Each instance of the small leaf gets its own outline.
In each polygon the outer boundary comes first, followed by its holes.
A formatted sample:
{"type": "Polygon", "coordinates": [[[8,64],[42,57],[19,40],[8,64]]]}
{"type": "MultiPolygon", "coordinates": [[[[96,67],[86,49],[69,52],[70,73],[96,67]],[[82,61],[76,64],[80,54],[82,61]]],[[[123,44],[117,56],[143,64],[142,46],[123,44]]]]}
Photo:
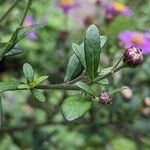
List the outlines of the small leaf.
{"type": "Polygon", "coordinates": [[[73,96],[66,98],[62,105],[62,112],[64,116],[67,120],[71,121],[80,117],[88,111],[91,107],[92,103],[89,99],[85,98],[82,99],[81,96],[77,95],[76,95],[74,96],[73,96]]]}
{"type": "Polygon", "coordinates": [[[73,50],[74,52],[84,67],[85,69],[86,67],[85,56],[84,47],[81,45],[79,45],[74,43],[72,44],[73,50]]]}
{"type": "Polygon", "coordinates": [[[18,86],[22,83],[19,81],[3,81],[5,82],[0,82],[0,92],[8,91],[18,89],[18,86]]]}
{"type": "Polygon", "coordinates": [[[49,76],[42,76],[38,78],[34,81],[36,86],[40,84],[45,81],[45,80],[49,78],[49,76]]]}
{"type": "Polygon", "coordinates": [[[126,87],[122,87],[115,89],[110,92],[111,95],[118,93],[128,88],[126,87]]]}
{"type": "Polygon", "coordinates": [[[66,71],[64,82],[67,82],[75,78],[81,74],[83,70],[83,67],[79,60],[75,54],[72,54],[69,60],[66,71]]]}
{"type": "Polygon", "coordinates": [[[75,84],[82,90],[90,95],[95,97],[95,93],[94,92],[91,88],[91,87],[84,83],[80,81],[75,84]]]}
{"type": "Polygon", "coordinates": [[[23,49],[21,49],[17,46],[14,47],[14,48],[9,51],[5,54],[6,58],[8,56],[12,56],[17,55],[23,53],[23,49]]]}
{"type": "Polygon", "coordinates": [[[37,24],[26,28],[22,28],[19,33],[16,41],[15,40],[16,44],[18,42],[32,32],[36,30],[38,30],[44,27],[44,25],[37,24]]]}
{"type": "Polygon", "coordinates": [[[100,40],[100,36],[98,28],[95,25],[91,25],[88,29],[86,33],[86,35],[84,43],[85,58],[86,62],[87,71],[92,81],[96,78],[97,74],[97,70],[99,66],[100,59],[101,45],[100,40]]]}
{"type": "Polygon", "coordinates": [[[18,89],[30,89],[30,86],[26,84],[22,84],[18,86],[18,89]]]}
{"type": "Polygon", "coordinates": [[[33,88],[32,93],[36,99],[42,102],[45,102],[46,100],[46,98],[42,92],[36,89],[34,89],[33,88]]]}
{"type": "Polygon", "coordinates": [[[31,65],[27,63],[26,62],[23,66],[23,71],[24,75],[28,82],[32,82],[34,79],[34,73],[33,69],[31,65]]]}

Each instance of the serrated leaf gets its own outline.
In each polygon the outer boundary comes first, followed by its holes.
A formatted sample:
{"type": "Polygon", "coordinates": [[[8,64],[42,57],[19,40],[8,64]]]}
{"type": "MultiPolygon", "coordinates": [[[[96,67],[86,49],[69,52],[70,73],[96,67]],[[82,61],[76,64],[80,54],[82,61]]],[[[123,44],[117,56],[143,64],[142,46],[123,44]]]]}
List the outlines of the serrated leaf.
{"type": "Polygon", "coordinates": [[[49,76],[42,76],[38,78],[34,81],[36,86],[40,84],[46,80],[46,78],[47,80],[49,76]]]}
{"type": "Polygon", "coordinates": [[[92,103],[89,99],[85,98],[81,98],[81,96],[77,95],[73,96],[71,96],[65,99],[62,105],[62,112],[64,116],[67,120],[71,121],[80,117],[86,113],[91,107],[92,103]]]}
{"type": "Polygon", "coordinates": [[[90,95],[95,97],[95,94],[91,87],[84,83],[80,81],[75,84],[82,90],[90,95]]]}
{"type": "Polygon", "coordinates": [[[22,83],[19,81],[7,81],[3,82],[0,82],[0,92],[8,91],[18,89],[18,86],[22,83]]]}
{"type": "Polygon", "coordinates": [[[32,93],[36,99],[42,102],[45,102],[46,100],[46,98],[42,92],[36,89],[34,89],[33,88],[32,93]]]}
{"type": "Polygon", "coordinates": [[[86,33],[85,41],[84,42],[84,46],[85,56],[86,66],[87,72],[90,77],[92,81],[96,78],[97,74],[97,70],[99,66],[100,59],[101,45],[100,40],[100,36],[98,28],[94,25],[91,25],[88,29],[86,33]]]}
{"type": "Polygon", "coordinates": [[[30,89],[30,86],[26,84],[20,84],[18,87],[18,89],[30,89]]]}
{"type": "Polygon", "coordinates": [[[84,47],[81,45],[79,45],[74,43],[72,44],[73,50],[74,52],[84,67],[85,69],[86,67],[85,56],[84,47]]]}
{"type": "Polygon", "coordinates": [[[75,78],[81,74],[83,70],[83,67],[79,60],[75,54],[72,54],[69,60],[67,67],[65,76],[64,81],[65,82],[67,82],[75,78]]]}
{"type": "Polygon", "coordinates": [[[23,71],[24,75],[28,82],[32,82],[34,79],[34,73],[33,69],[31,65],[27,63],[26,62],[23,66],[23,71]]]}

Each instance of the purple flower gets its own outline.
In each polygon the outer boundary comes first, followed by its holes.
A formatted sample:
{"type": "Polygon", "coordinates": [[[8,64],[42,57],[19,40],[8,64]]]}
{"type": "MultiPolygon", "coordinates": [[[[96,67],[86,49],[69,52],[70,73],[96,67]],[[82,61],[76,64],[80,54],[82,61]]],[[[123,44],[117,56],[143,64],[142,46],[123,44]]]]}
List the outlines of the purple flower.
{"type": "Polygon", "coordinates": [[[99,98],[100,102],[105,105],[111,104],[111,95],[109,93],[104,91],[105,92],[100,93],[99,98]]]}
{"type": "MultiPolygon", "coordinates": [[[[26,16],[24,21],[23,26],[27,28],[32,26],[35,25],[35,20],[30,16],[26,16]]],[[[38,39],[37,38],[36,33],[37,32],[33,31],[32,32],[28,34],[28,38],[32,40],[38,39]]]]}
{"type": "Polygon", "coordinates": [[[129,47],[134,46],[139,49],[142,49],[143,54],[145,54],[150,53],[150,39],[148,37],[148,33],[136,32],[134,32],[126,30],[126,31],[121,32],[118,37],[120,42],[124,47],[125,48],[131,48],[129,47]]]}
{"type": "Polygon", "coordinates": [[[132,13],[131,9],[130,9],[125,5],[121,3],[117,2],[110,3],[106,2],[104,5],[104,7],[107,19],[111,19],[117,15],[118,14],[122,14],[124,16],[128,17],[132,15],[132,13]]]}
{"type": "Polygon", "coordinates": [[[66,14],[72,9],[80,5],[74,0],[59,0],[57,4],[59,7],[60,8],[62,9],[65,14],[66,14]]]}

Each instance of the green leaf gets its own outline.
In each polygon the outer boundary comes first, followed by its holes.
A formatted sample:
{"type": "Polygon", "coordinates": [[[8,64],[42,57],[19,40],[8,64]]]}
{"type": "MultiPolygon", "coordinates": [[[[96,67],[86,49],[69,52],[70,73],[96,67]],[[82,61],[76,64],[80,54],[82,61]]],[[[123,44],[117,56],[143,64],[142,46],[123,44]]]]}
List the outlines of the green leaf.
{"type": "Polygon", "coordinates": [[[30,89],[30,86],[27,84],[20,84],[18,87],[18,89],[30,89]]]}
{"type": "Polygon", "coordinates": [[[111,72],[113,67],[106,67],[108,68],[101,69],[100,74],[99,72],[99,76],[103,76],[110,72],[111,72]]]}
{"type": "Polygon", "coordinates": [[[33,88],[32,93],[36,99],[42,102],[45,102],[46,100],[46,98],[42,92],[36,89],[34,89],[33,88]]]}
{"type": "Polygon", "coordinates": [[[18,42],[32,32],[36,30],[38,30],[44,27],[44,25],[37,24],[26,28],[22,28],[19,33],[16,41],[15,40],[16,44],[18,42]]]}
{"type": "Polygon", "coordinates": [[[40,84],[45,81],[45,80],[49,78],[49,76],[42,76],[38,78],[34,81],[36,86],[40,84]]]}
{"type": "Polygon", "coordinates": [[[74,52],[84,67],[85,69],[86,67],[85,56],[84,47],[81,46],[83,45],[79,45],[74,43],[72,44],[73,50],[74,52]]]}
{"type": "Polygon", "coordinates": [[[62,105],[62,112],[64,116],[67,120],[71,121],[80,117],[88,111],[91,107],[92,103],[89,99],[85,98],[81,98],[81,96],[77,95],[76,95],[66,98],[62,105]]]}
{"type": "Polygon", "coordinates": [[[33,82],[34,78],[34,73],[33,69],[31,65],[27,63],[26,62],[23,66],[23,71],[24,75],[28,82],[33,82]]]}
{"type": "Polygon", "coordinates": [[[122,87],[115,89],[110,92],[111,95],[118,93],[128,88],[124,86],[125,87],[122,87]]]}
{"type": "MultiPolygon", "coordinates": [[[[21,49],[16,45],[16,46],[9,51],[5,54],[5,57],[10,56],[12,56],[20,54],[24,51],[21,49]]],[[[2,54],[5,47],[6,47],[7,43],[0,43],[0,56],[2,54]]]]}
{"type": "Polygon", "coordinates": [[[23,49],[20,48],[16,46],[4,55],[7,57],[8,56],[12,56],[17,55],[23,53],[23,49]]]}
{"type": "Polygon", "coordinates": [[[107,78],[102,80],[101,80],[97,82],[97,83],[105,85],[109,84],[109,82],[107,78]]]}
{"type": "Polygon", "coordinates": [[[101,49],[103,47],[107,40],[107,37],[105,36],[100,36],[101,45],[101,49]]]}
{"type": "Polygon", "coordinates": [[[69,60],[67,67],[64,81],[67,82],[75,78],[81,74],[83,70],[83,67],[79,60],[75,54],[72,54],[69,60]]]}
{"type": "Polygon", "coordinates": [[[91,87],[84,83],[80,81],[75,84],[82,90],[90,95],[95,97],[95,93],[94,92],[91,88],[91,87]]]}
{"type": "Polygon", "coordinates": [[[100,40],[100,36],[98,28],[95,25],[91,25],[88,29],[86,33],[86,35],[84,43],[85,58],[86,62],[87,71],[92,81],[96,78],[97,74],[97,70],[99,66],[100,59],[101,45],[100,40]]]}
{"type": "Polygon", "coordinates": [[[18,89],[18,86],[22,83],[19,81],[3,81],[5,82],[0,82],[0,92],[8,91],[18,89]]]}

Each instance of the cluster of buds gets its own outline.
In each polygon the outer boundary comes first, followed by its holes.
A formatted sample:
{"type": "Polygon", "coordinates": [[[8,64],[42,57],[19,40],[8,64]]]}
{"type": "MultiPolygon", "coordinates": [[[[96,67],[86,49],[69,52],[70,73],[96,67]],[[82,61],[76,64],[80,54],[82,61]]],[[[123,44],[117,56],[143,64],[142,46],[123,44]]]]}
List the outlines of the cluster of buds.
{"type": "Polygon", "coordinates": [[[137,49],[137,48],[133,46],[125,50],[124,54],[123,55],[123,60],[124,64],[125,64],[130,67],[135,67],[139,65],[143,62],[143,54],[141,49],[137,49]]]}
{"type": "Polygon", "coordinates": [[[101,104],[106,105],[111,104],[111,95],[107,92],[103,91],[105,92],[100,93],[99,98],[99,99],[101,103],[101,104]]]}

